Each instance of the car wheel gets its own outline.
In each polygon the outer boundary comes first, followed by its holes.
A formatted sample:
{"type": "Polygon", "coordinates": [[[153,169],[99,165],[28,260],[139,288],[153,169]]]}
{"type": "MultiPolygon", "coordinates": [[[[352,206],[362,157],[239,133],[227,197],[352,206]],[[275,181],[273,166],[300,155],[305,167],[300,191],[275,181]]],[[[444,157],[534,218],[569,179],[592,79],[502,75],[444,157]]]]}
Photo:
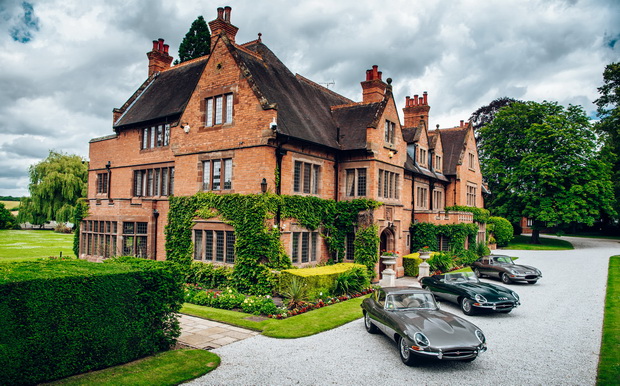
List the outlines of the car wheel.
{"type": "Polygon", "coordinates": [[[465,315],[473,315],[474,313],[474,308],[471,301],[469,299],[463,298],[460,302],[461,309],[465,315]]]}
{"type": "Polygon", "coordinates": [[[501,279],[504,284],[510,284],[512,281],[506,272],[501,275],[501,279]]]}
{"type": "Polygon", "coordinates": [[[415,361],[408,345],[406,341],[403,337],[399,337],[398,343],[400,356],[403,363],[409,366],[413,366],[415,361]]]}
{"type": "Polygon", "coordinates": [[[474,271],[475,275],[479,278],[483,277],[482,276],[482,275],[477,267],[476,269],[475,267],[474,271]]]}
{"type": "Polygon", "coordinates": [[[526,282],[529,284],[536,284],[537,282],[537,280],[531,280],[526,282]]]}
{"type": "Polygon", "coordinates": [[[370,316],[368,313],[369,312],[364,312],[364,324],[367,332],[373,334],[377,333],[378,332],[378,328],[372,323],[370,316]]]}

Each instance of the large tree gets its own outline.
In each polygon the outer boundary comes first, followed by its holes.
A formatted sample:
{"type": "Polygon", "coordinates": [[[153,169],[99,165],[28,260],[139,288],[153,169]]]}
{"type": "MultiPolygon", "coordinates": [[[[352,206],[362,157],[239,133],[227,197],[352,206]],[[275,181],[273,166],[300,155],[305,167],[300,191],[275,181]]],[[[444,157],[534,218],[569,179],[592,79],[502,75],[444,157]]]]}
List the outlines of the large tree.
{"type": "Polygon", "coordinates": [[[492,212],[515,222],[524,216],[534,220],[532,242],[538,243],[539,230],[544,226],[577,223],[591,225],[605,213],[612,213],[613,192],[611,180],[610,165],[602,160],[598,151],[598,143],[587,116],[580,106],[563,107],[554,102],[516,102],[501,108],[491,123],[481,128],[479,134],[482,140],[479,148],[482,172],[492,193],[487,203],[492,212]]]}
{"type": "Polygon", "coordinates": [[[608,64],[603,73],[604,84],[598,90],[601,96],[595,101],[598,108],[597,110],[600,120],[595,127],[600,134],[604,145],[602,149],[605,158],[612,164],[612,168],[615,196],[615,205],[616,213],[620,213],[620,62],[608,64]]]}
{"type": "Polygon", "coordinates": [[[202,15],[198,17],[192,24],[188,32],[185,36],[179,48],[179,60],[175,62],[175,64],[180,63],[206,55],[210,53],[210,48],[211,38],[209,29],[202,15]]]}
{"type": "Polygon", "coordinates": [[[5,207],[4,203],[0,203],[0,229],[19,229],[19,225],[16,219],[9,210],[5,207]]]}
{"type": "Polygon", "coordinates": [[[30,181],[29,187],[30,197],[22,198],[18,218],[21,223],[27,221],[35,225],[40,225],[53,220],[61,222],[71,221],[76,204],[78,199],[87,195],[88,164],[84,159],[76,155],[71,155],[50,151],[48,157],[37,164],[31,165],[29,169],[30,181]]]}

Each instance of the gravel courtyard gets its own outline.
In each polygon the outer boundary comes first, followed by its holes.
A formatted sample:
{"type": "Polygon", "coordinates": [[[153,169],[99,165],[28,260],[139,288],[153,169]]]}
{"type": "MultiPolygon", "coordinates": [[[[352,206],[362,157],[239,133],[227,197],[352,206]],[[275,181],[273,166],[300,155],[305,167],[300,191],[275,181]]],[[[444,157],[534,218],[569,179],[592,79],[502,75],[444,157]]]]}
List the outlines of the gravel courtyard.
{"type": "MultiPolygon", "coordinates": [[[[219,368],[190,383],[194,385],[390,385],[394,384],[441,385],[595,385],[602,326],[603,309],[609,256],[620,253],[620,243],[616,241],[598,240],[563,237],[575,245],[575,251],[498,251],[519,258],[518,263],[535,266],[543,272],[543,277],[536,285],[520,284],[508,285],[521,296],[522,305],[509,314],[484,314],[467,317],[454,305],[442,301],[441,308],[470,320],[482,329],[487,338],[489,350],[472,363],[444,362],[426,362],[417,367],[408,367],[401,363],[396,346],[384,334],[372,335],[366,332],[360,319],[336,329],[309,337],[291,340],[268,338],[260,335],[213,350],[223,359],[219,368]]],[[[501,285],[499,280],[482,280],[501,285]]]]}

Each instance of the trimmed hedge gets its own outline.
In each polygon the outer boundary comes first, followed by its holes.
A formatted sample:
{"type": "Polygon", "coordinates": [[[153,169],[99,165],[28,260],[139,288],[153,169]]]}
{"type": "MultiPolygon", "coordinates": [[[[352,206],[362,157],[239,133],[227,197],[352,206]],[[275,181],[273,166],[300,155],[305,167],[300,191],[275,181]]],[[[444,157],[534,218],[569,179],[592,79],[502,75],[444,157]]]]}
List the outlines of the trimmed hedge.
{"type": "Polygon", "coordinates": [[[405,276],[416,277],[419,275],[419,266],[423,261],[419,256],[421,254],[416,252],[403,256],[403,262],[404,272],[405,276]]]}
{"type": "Polygon", "coordinates": [[[279,275],[280,283],[280,289],[285,288],[288,282],[294,277],[301,281],[310,289],[314,289],[325,288],[330,290],[334,288],[336,279],[339,275],[357,267],[367,269],[365,265],[353,263],[340,263],[332,265],[310,268],[292,269],[282,270],[279,275]]]}
{"type": "Polygon", "coordinates": [[[491,224],[490,231],[494,236],[498,247],[506,247],[513,238],[514,233],[514,229],[511,223],[506,219],[502,217],[490,217],[488,223],[491,224]]]}
{"type": "Polygon", "coordinates": [[[49,260],[43,261],[0,264],[0,364],[0,384],[35,384],[128,362],[169,348],[181,333],[176,314],[182,306],[183,292],[180,274],[168,268],[167,264],[148,261],[137,263],[98,264],[81,261],[62,261],[49,260]]]}

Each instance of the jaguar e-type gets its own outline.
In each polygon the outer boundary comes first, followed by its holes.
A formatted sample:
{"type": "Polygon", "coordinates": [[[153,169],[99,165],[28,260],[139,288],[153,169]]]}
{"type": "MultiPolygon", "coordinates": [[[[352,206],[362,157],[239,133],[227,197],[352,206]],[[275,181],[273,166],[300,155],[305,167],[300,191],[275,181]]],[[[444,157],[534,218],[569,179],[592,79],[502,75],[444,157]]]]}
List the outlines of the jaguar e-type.
{"type": "Polygon", "coordinates": [[[388,287],[379,289],[361,303],[363,311],[365,328],[370,333],[382,332],[397,343],[401,359],[405,364],[412,366],[421,358],[433,358],[441,360],[472,361],[487,349],[485,336],[477,326],[466,320],[448,312],[440,310],[431,293],[422,289],[407,287],[388,287]]]}
{"type": "Polygon", "coordinates": [[[459,272],[451,272],[443,274],[438,274],[428,277],[423,277],[420,282],[423,288],[430,290],[436,297],[444,300],[458,304],[465,315],[473,315],[477,310],[484,309],[505,313],[509,313],[515,308],[520,305],[520,299],[517,293],[503,286],[481,282],[472,271],[463,271],[459,272]]]}
{"type": "Polygon", "coordinates": [[[480,258],[472,264],[472,268],[478,277],[488,276],[500,278],[504,284],[508,284],[514,281],[525,281],[530,284],[535,284],[542,276],[541,271],[534,267],[525,265],[515,264],[513,260],[510,256],[500,255],[488,255],[480,258]]]}

